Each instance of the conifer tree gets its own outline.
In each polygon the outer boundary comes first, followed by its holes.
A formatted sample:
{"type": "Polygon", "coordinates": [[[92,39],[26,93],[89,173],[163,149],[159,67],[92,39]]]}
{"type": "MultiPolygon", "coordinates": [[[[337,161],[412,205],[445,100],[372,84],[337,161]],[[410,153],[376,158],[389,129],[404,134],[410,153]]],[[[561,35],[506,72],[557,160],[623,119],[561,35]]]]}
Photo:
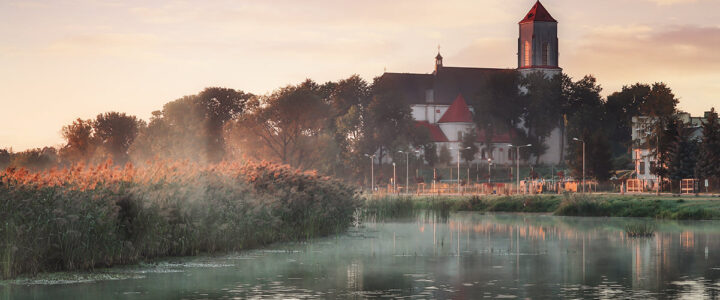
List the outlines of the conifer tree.
{"type": "Polygon", "coordinates": [[[697,163],[697,176],[704,179],[715,180],[720,179],[720,122],[718,119],[718,115],[713,107],[702,127],[703,137],[700,145],[698,162],[697,163]]]}
{"type": "Polygon", "coordinates": [[[669,178],[673,180],[679,180],[683,179],[694,178],[695,174],[695,169],[698,157],[698,144],[696,140],[692,139],[691,130],[687,125],[680,123],[682,125],[677,128],[677,133],[674,140],[670,146],[668,153],[668,159],[669,161],[667,165],[669,178]]]}

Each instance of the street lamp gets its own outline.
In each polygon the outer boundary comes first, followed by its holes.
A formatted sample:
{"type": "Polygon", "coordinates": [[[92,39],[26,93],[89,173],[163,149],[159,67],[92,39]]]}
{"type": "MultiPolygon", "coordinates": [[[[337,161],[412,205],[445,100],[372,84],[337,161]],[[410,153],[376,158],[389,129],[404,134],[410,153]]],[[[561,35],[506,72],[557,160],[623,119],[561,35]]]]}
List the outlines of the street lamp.
{"type": "MultiPolygon", "coordinates": [[[[398,153],[402,153],[406,154],[406,194],[408,193],[409,189],[409,156],[410,152],[408,151],[404,151],[400,150],[402,151],[398,151],[398,153]]],[[[420,151],[415,151],[415,153],[418,153],[420,151]]]]}
{"type": "Polygon", "coordinates": [[[582,192],[585,193],[585,143],[584,141],[577,138],[573,138],[574,141],[577,141],[582,143],[582,155],[583,159],[582,176],[582,192]]]}
{"type": "Polygon", "coordinates": [[[492,159],[490,158],[487,159],[488,163],[488,184],[491,184],[491,171],[492,159]]]}
{"type": "Polygon", "coordinates": [[[460,182],[460,159],[461,159],[460,155],[460,151],[463,150],[467,150],[471,149],[471,147],[467,147],[463,148],[458,147],[457,150],[457,160],[458,158],[457,165],[458,173],[457,181],[458,181],[457,185],[458,189],[458,193],[462,192],[461,191],[460,182]]]}
{"type": "Polygon", "coordinates": [[[531,144],[516,146],[514,146],[511,144],[507,146],[509,146],[510,147],[516,147],[516,194],[519,194],[519,160],[520,156],[519,154],[520,148],[525,147],[530,147],[533,145],[531,144]]]}
{"type": "Polygon", "coordinates": [[[365,156],[370,158],[371,164],[371,193],[375,192],[374,191],[374,161],[375,155],[364,154],[365,156]]]}

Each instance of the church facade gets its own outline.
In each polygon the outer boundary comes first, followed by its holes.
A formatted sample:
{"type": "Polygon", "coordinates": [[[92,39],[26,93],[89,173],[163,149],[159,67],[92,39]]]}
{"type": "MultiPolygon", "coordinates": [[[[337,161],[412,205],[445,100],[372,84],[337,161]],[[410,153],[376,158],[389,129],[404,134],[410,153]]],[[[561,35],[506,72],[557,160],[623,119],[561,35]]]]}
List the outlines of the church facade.
{"type": "MultiPolygon", "coordinates": [[[[463,135],[468,132],[475,131],[477,136],[476,144],[480,150],[476,155],[474,162],[484,161],[491,157],[494,163],[505,164],[514,162],[515,149],[510,146],[516,131],[493,135],[491,148],[484,144],[486,140],[484,133],[476,128],[473,118],[474,110],[467,104],[466,97],[473,97],[485,88],[490,76],[505,72],[519,72],[524,75],[534,72],[542,72],[548,77],[558,75],[562,72],[559,63],[557,29],[557,22],[539,1],[538,1],[519,23],[518,53],[517,68],[511,69],[460,67],[445,66],[440,52],[435,58],[435,70],[430,74],[396,73],[385,72],[379,79],[398,91],[408,103],[417,126],[426,127],[438,150],[444,147],[451,148],[452,162],[457,162],[457,150],[461,145],[463,135]]],[[[547,151],[539,159],[540,163],[557,164],[563,160],[563,149],[565,145],[565,138],[559,127],[546,140],[547,151]]]]}

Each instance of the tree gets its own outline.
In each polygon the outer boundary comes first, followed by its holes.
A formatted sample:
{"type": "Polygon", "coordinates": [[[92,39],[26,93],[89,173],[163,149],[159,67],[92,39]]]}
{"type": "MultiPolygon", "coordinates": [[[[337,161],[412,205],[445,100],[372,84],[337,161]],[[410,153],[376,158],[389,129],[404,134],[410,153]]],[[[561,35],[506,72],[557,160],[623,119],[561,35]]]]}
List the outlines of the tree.
{"type": "Polygon", "coordinates": [[[382,164],[385,154],[395,152],[400,148],[404,147],[412,142],[412,127],[413,121],[409,105],[396,90],[386,91],[380,90],[376,92],[368,106],[368,130],[369,138],[367,141],[371,146],[367,148],[373,149],[373,153],[378,153],[378,161],[382,164]]]}
{"type": "Polygon", "coordinates": [[[10,166],[26,168],[34,171],[38,171],[56,166],[58,162],[57,150],[52,147],[45,147],[43,148],[36,148],[12,154],[10,166]]]}
{"type": "Polygon", "coordinates": [[[539,163],[540,158],[547,148],[541,147],[541,145],[545,145],[545,140],[553,131],[559,127],[566,99],[562,93],[562,86],[563,80],[562,76],[554,76],[548,79],[545,74],[541,72],[536,72],[525,75],[522,81],[522,86],[526,89],[527,105],[524,117],[524,125],[527,130],[528,135],[539,141],[530,148],[539,163]]]}
{"type": "Polygon", "coordinates": [[[661,178],[668,178],[670,173],[668,165],[669,166],[673,156],[669,154],[673,148],[675,143],[678,138],[678,134],[683,126],[682,121],[675,117],[670,117],[663,128],[658,126],[658,133],[659,145],[657,145],[656,157],[658,161],[650,171],[661,178]]]}
{"type": "Polygon", "coordinates": [[[622,156],[628,156],[632,145],[632,118],[644,114],[641,110],[644,106],[651,91],[651,87],[645,84],[637,83],[631,86],[623,86],[621,90],[608,96],[605,106],[606,110],[606,127],[608,130],[613,156],[617,157],[622,156]]]}
{"type": "Polygon", "coordinates": [[[326,159],[325,163],[335,176],[345,176],[349,178],[357,178],[367,165],[364,161],[364,154],[371,152],[367,147],[366,121],[367,117],[367,106],[370,99],[370,88],[367,82],[357,75],[336,82],[329,82],[320,87],[321,98],[327,93],[327,101],[331,108],[332,112],[328,118],[328,125],[326,129],[333,137],[338,151],[335,152],[335,157],[330,157],[326,159]]]}
{"type": "Polygon", "coordinates": [[[720,122],[718,119],[718,115],[713,107],[702,125],[702,129],[703,135],[699,150],[699,155],[697,163],[697,171],[698,177],[716,181],[720,179],[720,122]]]}
{"type": "Polygon", "coordinates": [[[204,90],[198,94],[196,100],[199,107],[200,111],[204,113],[205,124],[206,150],[209,161],[215,162],[220,160],[224,157],[225,151],[225,142],[223,132],[223,127],[227,121],[234,119],[242,113],[247,101],[253,95],[232,89],[216,87],[211,87],[204,90]]]}
{"type": "Polygon", "coordinates": [[[444,165],[445,165],[449,164],[452,160],[452,156],[449,149],[444,143],[440,148],[440,150],[438,156],[438,163],[444,165]]]}
{"type": "Polygon", "coordinates": [[[112,112],[108,112],[103,114],[99,114],[93,122],[93,128],[99,143],[112,157],[114,163],[124,164],[128,159],[128,150],[137,136],[140,130],[146,126],[145,122],[133,116],[129,116],[124,113],[112,112]]]}
{"type": "Polygon", "coordinates": [[[590,148],[586,148],[586,163],[590,163],[586,167],[586,171],[590,177],[593,177],[600,181],[607,181],[610,177],[611,174],[612,164],[608,163],[612,160],[608,136],[607,138],[603,131],[599,130],[591,134],[589,142],[590,148]]]}
{"type": "Polygon", "coordinates": [[[475,129],[470,131],[464,134],[462,139],[461,146],[462,150],[460,151],[462,159],[467,163],[471,162],[475,157],[479,150],[476,144],[477,136],[475,129]]]}
{"type": "Polygon", "coordinates": [[[351,77],[339,81],[331,86],[332,88],[329,93],[329,101],[336,117],[346,114],[352,107],[366,107],[371,98],[371,90],[367,82],[358,75],[352,75],[351,77]]]}
{"type": "Polygon", "coordinates": [[[0,170],[2,170],[8,167],[10,163],[11,155],[9,150],[5,149],[0,149],[0,170]]]}
{"type": "Polygon", "coordinates": [[[95,150],[96,144],[93,133],[93,122],[90,120],[83,120],[79,118],[69,125],[64,126],[61,131],[62,135],[66,141],[66,145],[60,150],[61,154],[62,160],[70,163],[83,161],[87,161],[95,150]]]}
{"type": "Polygon", "coordinates": [[[325,120],[330,111],[330,107],[321,99],[318,93],[318,86],[313,82],[309,80],[295,86],[288,86],[278,90],[267,96],[254,99],[248,104],[251,111],[232,127],[230,135],[237,147],[242,149],[244,153],[259,159],[267,159],[287,164],[297,168],[304,169],[316,167],[316,163],[324,157],[325,153],[318,151],[326,149],[332,139],[328,139],[323,130],[327,124],[325,120]]]}
{"type": "Polygon", "coordinates": [[[679,121],[676,134],[674,136],[674,140],[670,145],[667,156],[668,160],[667,169],[669,178],[676,181],[683,179],[695,177],[695,169],[699,150],[698,143],[692,136],[692,132],[694,129],[679,121]]]}
{"type": "Polygon", "coordinates": [[[138,141],[132,147],[131,151],[133,156],[139,159],[151,159],[157,157],[180,159],[187,159],[204,162],[213,162],[223,159],[226,153],[225,126],[229,121],[238,119],[245,110],[247,101],[254,95],[238,90],[215,87],[205,89],[196,95],[185,96],[165,104],[162,111],[155,111],[146,129],[141,131],[138,137],[138,141]]]}
{"type": "MultiPolygon", "coordinates": [[[[577,138],[585,142],[586,151],[585,156],[586,175],[605,181],[609,176],[611,161],[610,149],[604,124],[604,103],[600,95],[601,87],[596,83],[596,79],[591,76],[587,76],[577,81],[568,83],[567,87],[562,90],[567,102],[567,135],[569,139],[577,138]]],[[[578,177],[582,176],[583,157],[582,152],[582,144],[571,140],[567,147],[567,159],[574,176],[578,177]]]]}
{"type": "Polygon", "coordinates": [[[521,77],[518,71],[512,71],[493,73],[489,76],[486,82],[481,82],[485,88],[481,89],[471,100],[471,104],[474,108],[474,121],[477,127],[483,131],[485,139],[483,142],[487,149],[492,149],[493,139],[496,134],[510,131],[516,129],[522,118],[527,106],[527,97],[520,95],[518,86],[521,84],[521,77]]]}
{"type": "Polygon", "coordinates": [[[675,96],[670,88],[665,83],[659,82],[661,83],[654,83],[646,99],[641,106],[641,114],[656,117],[665,118],[671,116],[676,113],[676,107],[679,101],[675,96]]]}
{"type": "Polygon", "coordinates": [[[438,154],[437,146],[433,143],[430,143],[423,146],[423,156],[425,161],[427,162],[429,166],[434,167],[437,165],[440,160],[438,154]]]}

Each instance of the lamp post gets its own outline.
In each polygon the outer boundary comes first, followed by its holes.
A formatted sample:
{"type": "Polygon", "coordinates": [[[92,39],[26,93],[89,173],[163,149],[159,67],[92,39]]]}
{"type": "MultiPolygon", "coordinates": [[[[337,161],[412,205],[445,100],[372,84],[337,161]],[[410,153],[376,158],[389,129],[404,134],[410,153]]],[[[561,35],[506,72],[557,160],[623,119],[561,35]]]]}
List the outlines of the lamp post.
{"type": "Polygon", "coordinates": [[[458,181],[457,185],[458,189],[458,193],[460,193],[461,189],[460,184],[460,159],[461,159],[460,155],[460,151],[463,150],[468,150],[472,148],[470,147],[463,148],[459,147],[457,149],[457,160],[458,158],[457,165],[458,173],[457,181],[458,181]]]}
{"type": "Polygon", "coordinates": [[[510,147],[516,147],[516,194],[519,194],[519,162],[520,156],[519,154],[520,148],[525,147],[529,147],[533,145],[531,144],[516,146],[514,146],[511,144],[507,146],[509,146],[510,147]]]}
{"type": "Polygon", "coordinates": [[[371,193],[375,192],[374,191],[374,161],[375,155],[364,154],[365,156],[370,158],[371,164],[371,193]]]}
{"type": "MultiPolygon", "coordinates": [[[[400,150],[402,151],[398,151],[398,153],[402,153],[406,154],[406,194],[408,193],[409,189],[409,151],[404,151],[400,150]]],[[[416,152],[417,154],[417,151],[416,152]]]]}
{"type": "Polygon", "coordinates": [[[488,184],[491,184],[491,171],[492,159],[490,158],[487,159],[488,163],[488,184]]]}
{"type": "Polygon", "coordinates": [[[577,138],[573,138],[574,141],[577,141],[582,143],[582,155],[583,159],[582,176],[582,192],[585,193],[585,143],[584,141],[577,138]]]}
{"type": "Polygon", "coordinates": [[[395,194],[397,192],[396,185],[396,164],[397,163],[393,162],[393,190],[395,194]]]}

